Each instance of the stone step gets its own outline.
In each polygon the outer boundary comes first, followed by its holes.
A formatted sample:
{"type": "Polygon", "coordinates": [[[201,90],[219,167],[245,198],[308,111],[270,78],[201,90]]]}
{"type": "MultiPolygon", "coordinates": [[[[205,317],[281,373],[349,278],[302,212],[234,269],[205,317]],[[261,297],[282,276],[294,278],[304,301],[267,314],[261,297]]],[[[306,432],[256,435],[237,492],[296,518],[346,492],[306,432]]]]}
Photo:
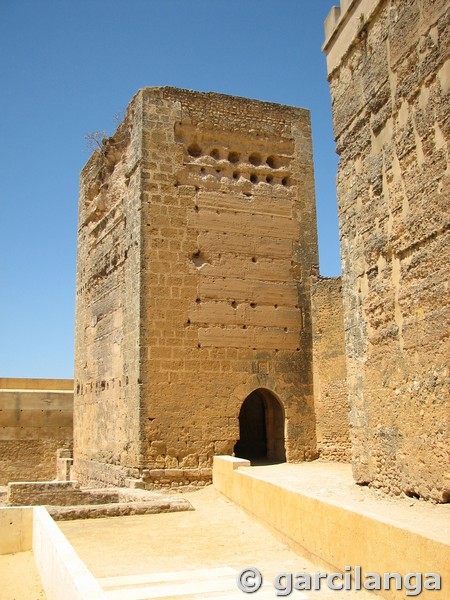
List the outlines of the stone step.
{"type": "Polygon", "coordinates": [[[236,575],[236,571],[229,567],[220,567],[215,568],[196,570],[188,570],[171,572],[153,573],[138,575],[131,575],[102,578],[98,578],[100,585],[105,589],[113,589],[113,588],[139,585],[164,582],[178,581],[193,577],[204,578],[228,575],[236,575]]]}
{"type": "MultiPolygon", "coordinates": [[[[202,600],[206,599],[225,600],[245,600],[248,595],[240,591],[235,585],[235,590],[231,591],[213,592],[212,594],[208,592],[204,593],[202,592],[180,596],[171,596],[171,600],[177,600],[178,597],[181,600],[202,600]]],[[[277,598],[275,590],[269,586],[264,585],[261,589],[256,592],[256,594],[249,596],[255,598],[253,600],[265,600],[277,598]]],[[[296,592],[295,600],[307,600],[307,596],[300,593],[301,592],[296,592]]]]}
{"type": "Polygon", "coordinates": [[[117,516],[122,516],[152,514],[186,511],[193,510],[192,506],[189,501],[182,498],[173,500],[161,498],[160,500],[151,500],[144,502],[120,502],[105,504],[79,505],[73,506],[46,506],[49,513],[55,521],[64,521],[78,519],[99,518],[117,516]]]}
{"type": "MultiPolygon", "coordinates": [[[[213,599],[231,600],[243,598],[243,592],[238,589],[236,582],[237,571],[229,567],[222,567],[208,569],[146,574],[130,576],[122,576],[97,579],[104,590],[108,600],[152,600],[160,598],[165,598],[187,600],[199,600],[204,598],[213,599]]],[[[257,598],[263,600],[274,597],[275,591],[269,583],[265,582],[263,586],[257,593],[257,598]]],[[[308,596],[297,593],[296,597],[300,600],[305,600],[308,596]]]]}

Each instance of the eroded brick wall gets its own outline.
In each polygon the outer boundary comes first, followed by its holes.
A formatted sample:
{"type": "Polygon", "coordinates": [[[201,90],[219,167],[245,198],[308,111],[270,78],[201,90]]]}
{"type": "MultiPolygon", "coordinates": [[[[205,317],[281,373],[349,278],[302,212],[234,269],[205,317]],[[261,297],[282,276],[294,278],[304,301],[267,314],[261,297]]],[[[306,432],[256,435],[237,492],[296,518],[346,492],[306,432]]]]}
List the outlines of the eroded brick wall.
{"type": "Polygon", "coordinates": [[[319,277],[312,285],[313,358],[314,368],[314,386],[317,448],[320,459],[339,462],[349,462],[351,455],[351,446],[349,430],[349,408],[347,394],[344,325],[343,318],[342,277],[330,278],[319,277]]]}
{"type": "Polygon", "coordinates": [[[448,296],[450,249],[448,232],[450,100],[450,8],[448,0],[363,0],[352,3],[341,1],[341,12],[334,10],[327,21],[326,51],[333,108],[334,131],[339,155],[338,194],[343,274],[344,309],[353,455],[353,469],[356,480],[396,494],[403,493],[437,501],[447,501],[449,497],[448,461],[449,413],[447,382],[449,317],[448,296]]]}
{"type": "MultiPolygon", "coordinates": [[[[104,211],[81,223],[79,238],[77,336],[84,343],[77,343],[77,414],[87,424],[88,434],[75,425],[79,451],[74,459],[83,480],[107,481],[125,476],[122,467],[138,469],[149,485],[203,480],[209,477],[213,454],[231,453],[239,436],[239,410],[246,397],[257,388],[269,389],[284,407],[287,460],[303,460],[316,456],[312,377],[310,270],[317,262],[317,249],[311,135],[308,111],[217,94],[204,94],[169,88],[143,89],[133,100],[125,124],[130,138],[141,142],[124,148],[115,167],[97,187],[96,203],[104,189],[104,211]],[[137,304],[135,312],[125,315],[127,284],[120,271],[127,271],[131,251],[134,255],[129,281],[136,293],[129,300],[137,304]],[[96,313],[111,325],[100,339],[92,328],[96,313]],[[119,356],[125,346],[135,368],[130,370],[121,358],[111,363],[115,351],[119,356]],[[128,327],[133,319],[132,334],[115,347],[113,338],[128,327]],[[113,264],[109,257],[115,244],[124,263],[113,264]],[[101,278],[93,272],[102,259],[106,264],[101,278]],[[124,426],[129,413],[134,415],[130,428],[124,426]],[[99,242],[92,234],[95,229],[103,232],[99,242]],[[98,288],[99,301],[88,294],[98,288]],[[132,455],[127,449],[133,445],[140,450],[132,455]],[[122,220],[121,231],[113,223],[122,220]]],[[[95,174],[92,161],[82,174],[81,215],[87,210],[86,191],[95,174]]],[[[105,161],[98,152],[99,170],[105,161]]]]}
{"type": "Polygon", "coordinates": [[[73,381],[69,380],[12,379],[0,378],[0,485],[5,485],[11,481],[48,481],[56,478],[56,462],[57,448],[72,448],[73,381]]]}

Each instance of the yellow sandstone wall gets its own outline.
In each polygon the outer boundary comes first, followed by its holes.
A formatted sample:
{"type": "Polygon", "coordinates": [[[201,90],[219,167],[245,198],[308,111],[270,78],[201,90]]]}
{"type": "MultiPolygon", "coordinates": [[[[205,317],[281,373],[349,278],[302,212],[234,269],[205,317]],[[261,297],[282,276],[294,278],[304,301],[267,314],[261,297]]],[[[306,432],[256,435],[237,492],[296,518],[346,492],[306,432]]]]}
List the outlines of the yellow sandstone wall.
{"type": "Polygon", "coordinates": [[[342,283],[341,277],[331,278],[318,277],[312,286],[313,357],[314,371],[314,388],[317,448],[319,457],[325,460],[339,462],[349,462],[351,457],[351,446],[349,430],[349,408],[347,394],[345,346],[343,315],[342,283]]]}
{"type": "Polygon", "coordinates": [[[77,298],[75,427],[75,469],[79,480],[100,483],[123,483],[125,477],[142,476],[149,485],[209,480],[213,454],[232,453],[239,434],[238,416],[243,401],[256,388],[272,391],[284,409],[286,456],[291,462],[316,457],[312,375],[310,272],[318,264],[310,119],[306,110],[233,97],[167,88],[146,88],[133,98],[122,126],[89,161],[81,176],[77,298]]]}
{"type": "Polygon", "coordinates": [[[56,476],[56,452],[58,448],[72,448],[73,380],[23,379],[14,379],[0,378],[0,485],[5,485],[10,481],[40,481],[53,480],[56,476]]]}
{"type": "Polygon", "coordinates": [[[343,274],[344,313],[354,473],[357,482],[368,483],[386,492],[401,493],[441,502],[449,500],[449,408],[447,384],[449,315],[448,294],[450,247],[448,234],[450,106],[450,6],[448,0],[341,0],[341,6],[333,9],[327,20],[325,45],[332,102],[335,138],[340,159],[338,173],[338,196],[343,274]]]}

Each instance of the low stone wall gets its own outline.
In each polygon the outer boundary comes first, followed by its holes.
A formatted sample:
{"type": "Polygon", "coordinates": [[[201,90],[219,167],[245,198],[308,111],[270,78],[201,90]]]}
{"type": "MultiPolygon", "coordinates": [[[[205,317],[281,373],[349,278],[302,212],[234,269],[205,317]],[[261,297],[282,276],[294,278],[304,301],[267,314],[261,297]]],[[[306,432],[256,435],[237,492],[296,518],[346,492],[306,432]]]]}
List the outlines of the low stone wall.
{"type": "Polygon", "coordinates": [[[118,492],[111,490],[82,490],[77,482],[73,481],[53,481],[49,482],[13,482],[8,484],[8,490],[6,504],[9,506],[25,506],[48,505],[66,506],[88,504],[98,504],[109,503],[118,501],[118,492]]]}
{"type": "Polygon", "coordinates": [[[86,460],[75,455],[74,460],[75,470],[80,476],[76,478],[82,486],[93,487],[130,487],[129,480],[142,480],[147,490],[163,488],[190,486],[202,486],[212,482],[212,468],[206,468],[140,469],[111,464],[105,464],[92,460],[86,460]]]}
{"type": "Polygon", "coordinates": [[[71,448],[73,436],[73,380],[35,379],[14,379],[0,378],[0,485],[5,485],[11,481],[40,481],[53,479],[56,474],[56,453],[59,448],[71,448]]]}
{"type": "Polygon", "coordinates": [[[44,507],[38,507],[20,507],[10,508],[0,507],[0,555],[22,552],[32,550],[36,564],[45,592],[46,598],[53,600],[98,600],[107,598],[97,581],[78,556],[62,532],[54,522],[44,507]]]}
{"type": "Polygon", "coordinates": [[[77,554],[62,532],[54,522],[44,507],[34,507],[33,512],[33,551],[36,563],[47,598],[54,600],[99,600],[106,597],[100,585],[77,554]]]}
{"type": "MultiPolygon", "coordinates": [[[[365,570],[376,573],[439,573],[442,578],[442,590],[424,591],[420,597],[441,600],[448,597],[448,583],[450,579],[449,561],[450,547],[444,540],[446,535],[441,535],[439,541],[435,536],[420,534],[408,527],[408,521],[393,521],[387,514],[382,518],[361,507],[361,512],[354,511],[345,504],[333,502],[332,496],[324,499],[306,495],[297,490],[265,480],[252,474],[249,461],[227,456],[214,456],[213,479],[214,487],[228,498],[267,526],[298,552],[311,560],[323,563],[333,570],[343,573],[346,567],[359,565],[365,570]]],[[[388,600],[402,600],[409,597],[405,590],[379,590],[376,597],[382,596],[388,600]]]]}
{"type": "MultiPolygon", "coordinates": [[[[193,510],[192,504],[179,495],[167,496],[159,492],[151,492],[140,489],[119,488],[115,489],[81,489],[77,481],[53,481],[51,482],[12,482],[8,486],[7,505],[16,507],[45,505],[54,520],[65,520],[133,515],[152,514],[193,510]]],[[[0,526],[2,514],[0,512],[0,526]]],[[[0,542],[0,554],[2,549],[0,542]]]]}

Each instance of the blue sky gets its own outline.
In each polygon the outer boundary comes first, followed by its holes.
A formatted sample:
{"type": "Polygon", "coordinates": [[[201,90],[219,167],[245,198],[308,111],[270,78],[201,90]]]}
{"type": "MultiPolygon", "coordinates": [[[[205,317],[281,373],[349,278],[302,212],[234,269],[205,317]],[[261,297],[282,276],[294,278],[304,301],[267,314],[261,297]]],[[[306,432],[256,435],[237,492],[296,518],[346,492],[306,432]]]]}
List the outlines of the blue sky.
{"type": "Polygon", "coordinates": [[[0,135],[0,377],[72,377],[75,298],[76,238],[79,172],[90,155],[83,135],[98,130],[114,132],[114,115],[124,111],[130,99],[140,87],[170,85],[203,91],[214,91],[307,108],[311,110],[313,134],[321,273],[329,277],[340,273],[335,180],[337,161],[333,140],[330,101],[325,62],[321,49],[323,41],[323,22],[335,0],[0,0],[0,135]]]}

